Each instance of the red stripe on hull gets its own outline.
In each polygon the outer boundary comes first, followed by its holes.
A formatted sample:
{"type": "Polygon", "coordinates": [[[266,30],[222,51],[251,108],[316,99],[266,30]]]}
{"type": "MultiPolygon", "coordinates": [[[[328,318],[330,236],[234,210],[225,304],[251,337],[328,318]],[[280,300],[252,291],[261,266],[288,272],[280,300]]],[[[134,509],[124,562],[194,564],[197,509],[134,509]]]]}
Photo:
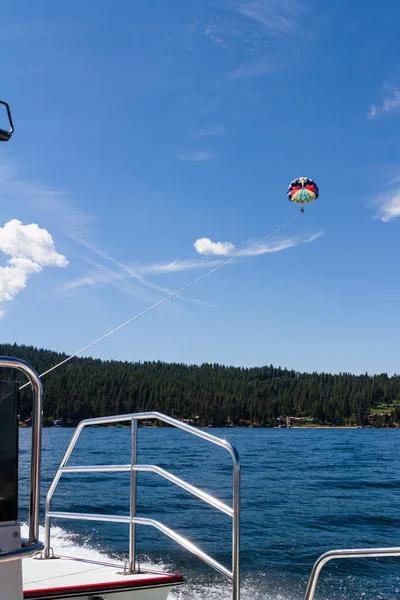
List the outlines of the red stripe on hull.
{"type": "Polygon", "coordinates": [[[153,577],[129,579],[119,582],[108,582],[75,586],[58,587],[33,590],[28,590],[24,592],[24,599],[29,600],[54,597],[60,597],[80,594],[81,595],[95,593],[99,593],[100,589],[104,593],[127,590],[134,590],[138,588],[143,589],[154,587],[161,587],[180,584],[184,582],[184,579],[180,574],[174,575],[162,575],[153,577]]]}

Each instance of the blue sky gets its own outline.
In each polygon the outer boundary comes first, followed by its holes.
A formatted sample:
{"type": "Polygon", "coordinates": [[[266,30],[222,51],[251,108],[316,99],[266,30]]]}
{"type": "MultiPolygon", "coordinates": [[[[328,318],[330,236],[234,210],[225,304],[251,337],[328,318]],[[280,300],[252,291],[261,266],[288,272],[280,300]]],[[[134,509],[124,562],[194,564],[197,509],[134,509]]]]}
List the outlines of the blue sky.
{"type": "Polygon", "coordinates": [[[200,275],[286,223],[299,209],[286,200],[287,184],[302,174],[316,179],[321,197],[253,256],[243,256],[189,290],[90,350],[91,356],[128,360],[161,360],[191,363],[214,362],[244,366],[271,364],[309,371],[400,372],[399,270],[400,196],[400,71],[399,4],[393,0],[361,2],[303,0],[120,0],[116,3],[103,0],[64,3],[17,1],[3,3],[0,39],[1,98],[10,103],[16,128],[12,140],[0,147],[0,329],[2,341],[24,343],[72,353],[200,275]]]}

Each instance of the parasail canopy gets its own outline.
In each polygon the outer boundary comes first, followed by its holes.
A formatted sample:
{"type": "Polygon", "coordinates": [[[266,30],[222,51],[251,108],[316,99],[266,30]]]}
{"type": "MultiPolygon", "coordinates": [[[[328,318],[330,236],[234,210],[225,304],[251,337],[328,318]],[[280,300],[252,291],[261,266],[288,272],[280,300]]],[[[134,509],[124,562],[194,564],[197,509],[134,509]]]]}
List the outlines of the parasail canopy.
{"type": "Polygon", "coordinates": [[[305,177],[299,177],[291,182],[289,186],[287,191],[288,199],[292,202],[300,204],[305,204],[317,199],[319,194],[319,190],[317,185],[312,179],[305,177]]]}

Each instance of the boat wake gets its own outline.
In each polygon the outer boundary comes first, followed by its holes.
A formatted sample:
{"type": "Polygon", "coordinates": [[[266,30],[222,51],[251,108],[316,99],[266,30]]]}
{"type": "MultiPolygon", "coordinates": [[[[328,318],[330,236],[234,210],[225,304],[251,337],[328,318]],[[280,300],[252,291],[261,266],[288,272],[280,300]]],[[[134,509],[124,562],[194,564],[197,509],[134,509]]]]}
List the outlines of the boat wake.
{"type": "MultiPolygon", "coordinates": [[[[115,560],[105,554],[86,544],[80,545],[77,540],[78,538],[77,534],[70,533],[57,526],[51,526],[51,546],[55,554],[71,557],[78,557],[83,559],[104,562],[111,562],[115,560]]],[[[21,535],[24,539],[28,537],[28,526],[24,522],[21,526],[21,535]]],[[[39,526],[39,537],[42,542],[44,541],[44,526],[39,526]]]]}
{"type": "MultiPolygon", "coordinates": [[[[188,578],[185,585],[178,587],[171,592],[170,596],[171,600],[231,600],[231,585],[227,582],[213,582],[203,573],[192,573],[181,573],[188,578]]],[[[88,560],[103,562],[115,562],[117,557],[108,555],[93,547],[88,543],[82,543],[82,538],[76,534],[63,530],[60,526],[53,525],[51,532],[51,542],[54,553],[64,556],[77,557],[88,560]]],[[[243,581],[243,589],[240,600],[288,600],[286,595],[265,593],[265,586],[257,586],[255,581],[246,577],[243,581]]],[[[141,566],[148,569],[171,571],[171,565],[166,565],[160,560],[148,559],[141,557],[141,566]]],[[[24,522],[21,526],[21,534],[24,538],[28,537],[28,526],[24,522]]],[[[40,525],[39,538],[44,542],[44,527],[40,525]]]]}
{"type": "MultiPolygon", "coordinates": [[[[268,573],[258,571],[243,575],[241,586],[241,600],[302,600],[304,596],[306,581],[296,581],[275,577],[268,573]]],[[[186,583],[173,589],[168,597],[172,600],[231,600],[232,595],[230,583],[221,579],[217,581],[215,574],[197,570],[187,564],[182,573],[186,579],[186,583]]],[[[117,562],[121,564],[126,560],[126,556],[108,555],[90,545],[90,541],[82,542],[82,536],[66,531],[54,524],[51,537],[54,554],[101,562],[117,562]]],[[[399,588],[389,590],[378,595],[373,585],[370,590],[367,585],[362,593],[359,589],[360,579],[352,577],[337,580],[328,576],[323,587],[326,595],[335,600],[345,600],[345,598],[355,600],[393,600],[398,598],[399,588]]],[[[140,564],[142,568],[169,572],[175,571],[172,565],[175,561],[167,556],[163,559],[159,557],[140,556],[140,564]]],[[[28,528],[26,524],[22,524],[21,529],[22,537],[28,537],[28,528]]],[[[44,541],[44,527],[40,527],[40,539],[44,541]]]]}
{"type": "MultiPolygon", "coordinates": [[[[205,584],[187,582],[185,585],[171,591],[171,599],[178,600],[232,600],[231,586],[228,584],[205,584]]],[[[254,583],[245,579],[242,583],[241,600],[287,600],[286,596],[280,594],[268,593],[265,589],[261,590],[254,583]]]]}

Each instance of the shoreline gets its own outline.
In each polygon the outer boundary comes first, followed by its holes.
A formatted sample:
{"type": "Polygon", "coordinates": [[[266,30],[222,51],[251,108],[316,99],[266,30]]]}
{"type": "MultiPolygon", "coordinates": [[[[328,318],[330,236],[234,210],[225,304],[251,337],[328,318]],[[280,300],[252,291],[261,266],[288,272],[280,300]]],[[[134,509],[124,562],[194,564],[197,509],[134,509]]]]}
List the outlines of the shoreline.
{"type": "MultiPolygon", "coordinates": [[[[295,426],[287,427],[287,429],[308,429],[306,430],[315,429],[365,429],[365,427],[357,426],[344,426],[324,425],[317,425],[313,426],[295,426]]],[[[371,429],[375,427],[370,427],[371,429]]]]}

